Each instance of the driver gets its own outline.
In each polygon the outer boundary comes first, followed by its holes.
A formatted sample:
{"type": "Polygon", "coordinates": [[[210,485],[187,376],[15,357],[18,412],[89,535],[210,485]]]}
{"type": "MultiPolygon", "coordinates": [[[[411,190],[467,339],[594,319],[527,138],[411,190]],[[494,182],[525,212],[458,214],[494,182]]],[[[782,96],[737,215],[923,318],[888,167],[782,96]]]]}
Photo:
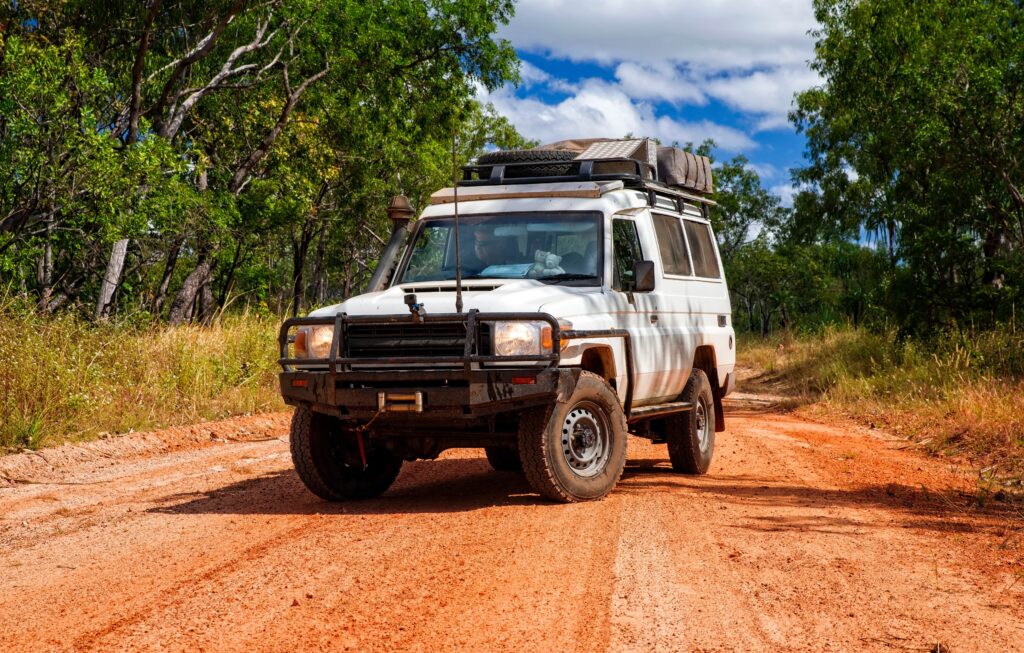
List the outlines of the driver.
{"type": "Polygon", "coordinates": [[[501,265],[507,263],[507,259],[503,240],[495,236],[494,226],[480,225],[474,230],[474,254],[479,261],[481,270],[492,265],[501,265]]]}

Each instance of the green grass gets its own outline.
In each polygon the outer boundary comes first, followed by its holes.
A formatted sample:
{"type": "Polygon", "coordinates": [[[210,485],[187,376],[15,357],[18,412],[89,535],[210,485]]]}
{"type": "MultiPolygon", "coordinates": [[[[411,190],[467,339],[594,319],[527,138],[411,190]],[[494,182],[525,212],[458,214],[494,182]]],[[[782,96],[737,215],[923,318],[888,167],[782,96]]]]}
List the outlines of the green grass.
{"type": "Polygon", "coordinates": [[[24,311],[0,311],[0,450],[32,449],[94,438],[103,433],[120,433],[282,408],[276,381],[276,343],[278,320],[245,316],[227,317],[212,327],[185,326],[174,328],[158,325],[96,324],[67,314],[46,318],[24,311]]]}
{"type": "Polygon", "coordinates": [[[838,413],[869,426],[880,428],[912,438],[937,455],[965,454],[990,474],[1018,480],[1024,477],[1024,334],[1009,329],[979,333],[954,333],[929,343],[898,339],[894,332],[876,332],[847,328],[834,328],[819,334],[798,337],[787,335],[766,340],[749,339],[738,346],[741,363],[763,372],[753,383],[783,391],[793,404],[821,417],[838,413]]]}

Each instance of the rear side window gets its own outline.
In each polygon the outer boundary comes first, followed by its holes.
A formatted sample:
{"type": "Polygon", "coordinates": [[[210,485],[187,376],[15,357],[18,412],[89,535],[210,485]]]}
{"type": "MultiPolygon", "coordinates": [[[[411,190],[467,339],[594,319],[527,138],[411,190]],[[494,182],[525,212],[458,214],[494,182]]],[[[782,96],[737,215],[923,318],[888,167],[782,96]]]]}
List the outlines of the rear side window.
{"type": "Polygon", "coordinates": [[[686,234],[693,260],[696,276],[711,278],[721,278],[721,273],[716,256],[709,225],[685,220],[684,222],[686,234]]]}
{"type": "Polygon", "coordinates": [[[688,257],[679,218],[655,213],[653,217],[656,232],[663,266],[665,274],[684,275],[691,275],[690,261],[688,257]]]}

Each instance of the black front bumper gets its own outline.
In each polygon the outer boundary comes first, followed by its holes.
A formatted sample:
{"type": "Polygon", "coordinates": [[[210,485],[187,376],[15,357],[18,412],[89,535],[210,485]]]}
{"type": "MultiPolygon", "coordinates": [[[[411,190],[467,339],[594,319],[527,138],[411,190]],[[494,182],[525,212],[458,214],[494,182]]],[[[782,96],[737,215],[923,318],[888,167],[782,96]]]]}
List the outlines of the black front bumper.
{"type": "Polygon", "coordinates": [[[415,421],[421,419],[471,419],[548,404],[567,390],[570,396],[579,370],[551,368],[539,370],[509,370],[449,371],[397,370],[366,372],[289,371],[280,374],[281,390],[286,403],[293,405],[305,405],[316,411],[361,421],[377,417],[392,421],[415,421]]]}
{"type": "Polygon", "coordinates": [[[339,315],[325,318],[294,318],[283,322],[279,336],[282,394],[287,404],[304,406],[345,419],[410,423],[476,419],[566,400],[572,394],[580,372],[579,368],[560,368],[560,346],[553,346],[550,353],[518,356],[497,356],[492,353],[488,325],[498,321],[524,321],[543,322],[550,326],[553,344],[586,337],[623,338],[626,353],[628,383],[625,410],[629,413],[633,382],[631,342],[628,333],[621,330],[587,331],[560,330],[558,321],[546,313],[482,313],[472,310],[464,314],[356,316],[339,315]],[[333,332],[329,354],[326,358],[296,358],[290,348],[295,341],[294,330],[314,326],[331,326],[333,332]],[[439,342],[445,349],[443,354],[435,354],[439,342]],[[380,351],[394,352],[398,355],[380,356],[380,351]]]}

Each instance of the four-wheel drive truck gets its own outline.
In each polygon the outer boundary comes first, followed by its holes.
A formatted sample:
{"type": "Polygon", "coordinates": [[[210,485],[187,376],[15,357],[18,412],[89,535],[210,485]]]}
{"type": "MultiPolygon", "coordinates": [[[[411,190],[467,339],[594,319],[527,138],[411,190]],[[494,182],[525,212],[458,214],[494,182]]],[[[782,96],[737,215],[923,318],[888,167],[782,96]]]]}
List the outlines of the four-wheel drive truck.
{"type": "Polygon", "coordinates": [[[395,481],[403,461],[434,458],[448,448],[483,448],[494,470],[523,472],[535,492],[560,503],[600,499],[613,489],[624,469],[628,432],[666,444],[673,471],[703,475],[711,463],[716,432],[724,429],[722,400],[734,387],[735,346],[728,292],[709,218],[710,169],[706,160],[668,147],[655,158],[651,141],[602,141],[544,149],[490,153],[463,169],[463,180],[434,194],[418,220],[400,195],[388,210],[395,227],[366,293],[284,323],[280,335],[281,388],[286,403],[296,406],[291,429],[291,455],[300,478],[313,493],[332,502],[381,495],[395,481]]]}

